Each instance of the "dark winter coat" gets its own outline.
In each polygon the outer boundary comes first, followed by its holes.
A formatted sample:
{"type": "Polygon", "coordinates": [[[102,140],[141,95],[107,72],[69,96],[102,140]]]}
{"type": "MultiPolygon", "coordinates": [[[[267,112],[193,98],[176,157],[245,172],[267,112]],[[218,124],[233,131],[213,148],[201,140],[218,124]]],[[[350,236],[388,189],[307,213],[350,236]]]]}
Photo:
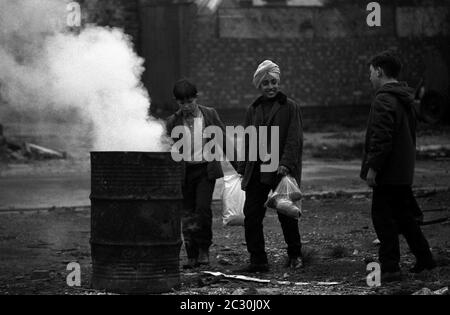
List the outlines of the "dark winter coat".
{"type": "MultiPolygon", "coordinates": [[[[221,128],[223,132],[224,136],[223,142],[224,146],[223,150],[226,152],[225,127],[222,121],[221,121],[217,112],[214,108],[199,105],[199,108],[203,116],[204,122],[204,128],[207,128],[209,126],[217,126],[221,128]]],[[[182,126],[184,125],[182,112],[179,110],[167,119],[166,124],[166,129],[169,136],[171,135],[173,129],[177,126],[182,126]]],[[[223,177],[224,175],[220,161],[213,161],[208,163],[207,167],[208,179],[213,180],[223,177]]],[[[236,163],[230,163],[237,168],[236,163]]],[[[174,141],[178,141],[180,139],[173,139],[174,141]]],[[[212,139],[207,139],[208,142],[212,139]]]]}
{"type": "Polygon", "coordinates": [[[416,115],[413,106],[414,95],[413,90],[404,83],[388,83],[381,87],[377,92],[371,107],[366,135],[364,155],[360,177],[366,181],[368,170],[371,168],[377,172],[376,181],[377,185],[412,185],[414,174],[416,146],[416,115]]]}
{"type": "MultiPolygon", "coordinates": [[[[279,145],[279,164],[287,167],[290,171],[290,175],[296,179],[299,187],[301,183],[302,167],[303,133],[302,119],[300,107],[296,102],[290,99],[279,91],[271,110],[267,122],[263,123],[263,110],[261,104],[263,97],[259,97],[247,110],[244,127],[253,126],[269,126],[279,126],[279,139],[275,145],[279,145]]],[[[248,161],[248,154],[246,161],[238,164],[238,173],[243,174],[242,189],[245,190],[252,176],[255,167],[259,167],[258,162],[252,161],[248,161]]],[[[279,178],[276,171],[272,172],[261,173],[260,181],[265,184],[274,186],[279,178]]],[[[268,148],[271,148],[271,138],[269,133],[268,140],[268,148]]],[[[248,152],[248,141],[246,141],[246,146],[245,151],[248,152]]]]}

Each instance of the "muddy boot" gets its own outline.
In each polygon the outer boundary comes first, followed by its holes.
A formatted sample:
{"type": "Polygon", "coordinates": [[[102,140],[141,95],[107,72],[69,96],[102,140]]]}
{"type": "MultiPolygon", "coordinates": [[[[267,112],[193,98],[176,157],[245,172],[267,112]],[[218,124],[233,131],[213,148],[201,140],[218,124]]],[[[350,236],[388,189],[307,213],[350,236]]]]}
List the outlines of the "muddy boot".
{"type": "Polygon", "coordinates": [[[209,249],[199,249],[199,252],[198,265],[204,265],[202,266],[209,265],[210,261],[209,260],[209,249]]]}

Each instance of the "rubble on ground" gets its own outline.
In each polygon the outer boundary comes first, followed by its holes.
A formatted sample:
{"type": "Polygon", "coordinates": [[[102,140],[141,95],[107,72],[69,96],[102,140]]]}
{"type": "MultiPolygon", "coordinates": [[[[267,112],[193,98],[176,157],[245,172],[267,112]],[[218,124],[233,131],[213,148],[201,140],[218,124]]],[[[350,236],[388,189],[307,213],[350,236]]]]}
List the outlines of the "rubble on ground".
{"type": "Polygon", "coordinates": [[[34,144],[26,142],[22,143],[19,143],[6,138],[3,133],[3,128],[0,123],[0,161],[11,162],[9,161],[24,162],[31,160],[38,160],[61,159],[67,159],[67,153],[65,152],[58,151],[34,144]]]}
{"type": "Polygon", "coordinates": [[[420,159],[436,159],[434,160],[444,159],[450,157],[450,145],[446,144],[444,145],[431,145],[421,146],[417,148],[417,158],[420,159]]]}
{"type": "Polygon", "coordinates": [[[425,287],[414,293],[411,295],[447,295],[449,294],[449,290],[448,287],[445,287],[435,291],[433,291],[430,289],[425,287]]]}

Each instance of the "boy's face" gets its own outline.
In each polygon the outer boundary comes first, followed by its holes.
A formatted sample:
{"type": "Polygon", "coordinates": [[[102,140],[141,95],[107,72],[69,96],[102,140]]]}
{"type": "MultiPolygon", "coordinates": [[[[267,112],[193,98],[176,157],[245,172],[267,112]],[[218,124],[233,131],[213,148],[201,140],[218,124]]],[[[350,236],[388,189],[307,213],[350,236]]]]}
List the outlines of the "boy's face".
{"type": "Polygon", "coordinates": [[[181,100],[178,99],[176,100],[178,104],[181,111],[185,114],[191,114],[196,110],[197,106],[197,99],[194,97],[190,98],[186,98],[181,100]]]}
{"type": "Polygon", "coordinates": [[[279,81],[273,77],[267,76],[262,82],[259,89],[260,89],[261,93],[267,98],[274,98],[277,94],[279,90],[279,81]]]}
{"type": "Polygon", "coordinates": [[[382,70],[380,68],[376,68],[371,65],[369,70],[370,72],[370,76],[369,78],[371,82],[374,89],[378,89],[381,85],[382,70]]]}

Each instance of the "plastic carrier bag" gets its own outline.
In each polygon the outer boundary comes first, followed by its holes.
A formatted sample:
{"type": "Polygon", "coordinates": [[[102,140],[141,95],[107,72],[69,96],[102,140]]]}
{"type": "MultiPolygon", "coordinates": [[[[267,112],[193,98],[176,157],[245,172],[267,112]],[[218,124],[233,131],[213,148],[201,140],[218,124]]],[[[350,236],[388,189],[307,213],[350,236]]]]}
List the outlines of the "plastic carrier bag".
{"type": "Polygon", "coordinates": [[[299,219],[302,214],[302,194],[300,189],[296,181],[293,177],[289,176],[282,177],[282,179],[276,189],[269,196],[265,206],[269,208],[273,209],[280,213],[293,218],[299,219]]]}
{"type": "Polygon", "coordinates": [[[223,206],[223,226],[244,226],[244,215],[243,211],[245,200],[245,192],[241,188],[241,184],[242,180],[239,174],[233,174],[224,176],[224,187],[222,196],[223,206]]]}

